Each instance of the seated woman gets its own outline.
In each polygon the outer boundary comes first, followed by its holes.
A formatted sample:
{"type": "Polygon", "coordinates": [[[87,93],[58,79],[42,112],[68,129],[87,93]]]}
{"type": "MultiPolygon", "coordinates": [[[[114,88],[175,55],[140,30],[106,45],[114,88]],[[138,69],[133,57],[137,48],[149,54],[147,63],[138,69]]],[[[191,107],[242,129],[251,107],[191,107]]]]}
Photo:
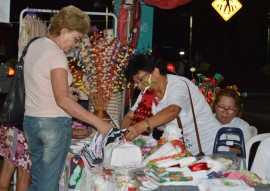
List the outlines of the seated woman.
{"type": "Polygon", "coordinates": [[[134,117],[134,112],[142,98],[142,94],[139,95],[137,101],[131,109],[125,116],[121,124],[121,128],[127,128],[128,130],[126,137],[130,140],[134,139],[144,131],[158,127],[163,129],[169,126],[174,126],[178,127],[177,117],[179,116],[181,121],[186,149],[194,155],[198,154],[200,150],[199,149],[192,111],[191,106],[191,101],[189,95],[189,88],[191,95],[196,118],[202,151],[206,154],[211,154],[213,150],[213,146],[216,134],[218,130],[222,127],[212,114],[212,111],[203,94],[199,91],[198,87],[185,77],[170,74],[169,75],[165,65],[160,62],[155,60],[154,57],[146,55],[136,55],[133,60],[131,60],[127,68],[127,74],[130,80],[133,80],[138,86],[142,93],[147,89],[149,89],[153,91],[155,95],[152,107],[152,112],[153,116],[151,116],[147,119],[131,125],[134,117]]]}
{"type": "Polygon", "coordinates": [[[251,168],[251,172],[252,172],[259,176],[260,178],[268,180],[268,183],[270,183],[270,153],[269,149],[270,145],[270,136],[266,138],[260,143],[260,144],[257,150],[253,163],[251,168]]]}
{"type": "MultiPolygon", "coordinates": [[[[238,95],[235,90],[229,89],[224,89],[220,90],[216,97],[214,101],[214,108],[213,108],[215,115],[216,119],[219,121],[223,128],[224,127],[236,127],[241,129],[243,133],[245,142],[247,142],[251,137],[251,129],[248,123],[242,119],[240,117],[242,113],[243,109],[243,106],[240,99],[238,95]]],[[[239,140],[239,138],[235,135],[227,135],[226,139],[235,140],[239,140]]],[[[235,148],[231,148],[230,151],[237,151],[239,150],[235,148]]]]}

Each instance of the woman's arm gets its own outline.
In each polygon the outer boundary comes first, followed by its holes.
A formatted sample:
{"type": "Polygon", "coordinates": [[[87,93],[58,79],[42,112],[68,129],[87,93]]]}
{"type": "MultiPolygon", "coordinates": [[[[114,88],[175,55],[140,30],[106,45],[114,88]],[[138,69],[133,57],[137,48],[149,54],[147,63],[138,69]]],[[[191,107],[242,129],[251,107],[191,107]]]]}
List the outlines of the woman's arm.
{"type": "Polygon", "coordinates": [[[134,112],[135,111],[131,110],[126,114],[121,122],[120,126],[122,129],[125,128],[129,127],[131,124],[132,120],[134,116],[134,112]]]}
{"type": "Polygon", "coordinates": [[[104,136],[106,135],[108,131],[112,128],[112,125],[108,123],[103,121],[93,114],[84,109],[83,107],[70,97],[71,93],[70,90],[73,90],[68,87],[67,73],[66,69],[62,68],[56,68],[51,71],[51,76],[52,86],[56,103],[60,107],[67,113],[71,116],[79,120],[83,121],[96,127],[99,132],[104,136]]]}
{"type": "Polygon", "coordinates": [[[140,122],[133,125],[129,127],[128,128],[129,131],[126,137],[128,140],[132,140],[141,134],[142,132],[147,131],[147,127],[149,124],[150,129],[163,125],[171,121],[176,118],[179,114],[181,110],[181,109],[179,106],[175,105],[171,105],[159,112],[155,115],[148,119],[140,122]],[[148,120],[148,123],[147,121],[148,120]]]}

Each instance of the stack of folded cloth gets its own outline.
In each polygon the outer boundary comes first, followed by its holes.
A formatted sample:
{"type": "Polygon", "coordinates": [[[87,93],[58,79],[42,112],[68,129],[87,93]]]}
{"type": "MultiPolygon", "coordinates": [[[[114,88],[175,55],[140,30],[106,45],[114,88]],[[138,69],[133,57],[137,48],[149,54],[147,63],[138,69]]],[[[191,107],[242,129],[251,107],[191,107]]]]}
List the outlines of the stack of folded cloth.
{"type": "Polygon", "coordinates": [[[99,132],[96,132],[93,137],[89,144],[85,144],[82,150],[81,149],[81,153],[85,158],[90,165],[90,166],[94,166],[99,165],[103,162],[103,156],[104,148],[110,143],[118,141],[123,137],[126,132],[126,130],[120,130],[116,128],[112,128],[104,138],[102,136],[99,132]]]}
{"type": "Polygon", "coordinates": [[[81,153],[85,158],[85,159],[88,163],[91,166],[95,166],[101,164],[103,160],[102,147],[102,143],[103,139],[101,134],[97,132],[96,132],[93,138],[89,144],[85,144],[82,150],[81,149],[81,153]]]}

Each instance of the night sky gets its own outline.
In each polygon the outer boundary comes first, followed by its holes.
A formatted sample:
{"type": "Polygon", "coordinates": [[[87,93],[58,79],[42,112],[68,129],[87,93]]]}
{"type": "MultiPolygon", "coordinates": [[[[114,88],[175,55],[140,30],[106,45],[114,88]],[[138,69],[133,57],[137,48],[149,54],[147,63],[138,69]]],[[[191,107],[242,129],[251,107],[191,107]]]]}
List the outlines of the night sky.
{"type": "MultiPolygon", "coordinates": [[[[270,25],[270,16],[267,18],[270,13],[270,0],[239,0],[243,6],[228,22],[224,21],[220,15],[212,8],[211,4],[214,0],[193,0],[188,4],[169,10],[164,10],[155,8],[154,13],[153,45],[164,59],[175,60],[180,47],[189,50],[189,17],[191,14],[193,18],[192,39],[192,50],[191,55],[193,60],[196,51],[202,54],[201,61],[207,63],[211,66],[206,72],[211,75],[217,72],[224,76],[226,83],[230,84],[234,83],[238,85],[241,90],[266,92],[270,92],[270,84],[269,86],[270,75],[263,70],[267,64],[267,55],[269,56],[267,49],[268,44],[267,39],[267,30],[270,25]]],[[[44,9],[60,9],[64,6],[72,4],[80,8],[85,11],[105,11],[105,7],[97,8],[93,8],[93,1],[80,0],[74,1],[41,1],[11,0],[11,21],[19,22],[19,14],[22,9],[29,7],[44,9]]],[[[1,44],[7,46],[7,50],[9,57],[13,57],[17,55],[18,23],[11,27],[6,24],[0,24],[1,36],[1,44]]],[[[111,5],[110,1],[103,0],[102,2],[111,5]]]]}

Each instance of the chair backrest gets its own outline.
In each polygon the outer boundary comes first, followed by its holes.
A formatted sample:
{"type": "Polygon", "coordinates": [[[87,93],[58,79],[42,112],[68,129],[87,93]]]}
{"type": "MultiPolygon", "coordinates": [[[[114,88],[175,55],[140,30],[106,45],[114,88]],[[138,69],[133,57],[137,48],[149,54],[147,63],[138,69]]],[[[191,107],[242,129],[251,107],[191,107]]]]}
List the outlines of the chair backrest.
{"type": "Polygon", "coordinates": [[[253,137],[257,135],[258,133],[258,131],[256,127],[254,126],[250,126],[251,130],[251,137],[253,137]]]}
{"type": "Polygon", "coordinates": [[[244,169],[246,169],[246,156],[245,143],[243,133],[241,129],[240,128],[232,127],[221,127],[223,128],[219,129],[216,135],[216,136],[214,144],[213,153],[218,153],[220,152],[229,154],[233,153],[231,152],[218,151],[219,146],[236,147],[240,149],[243,162],[244,169]],[[223,134],[232,135],[236,135],[239,137],[239,141],[237,140],[233,140],[221,139],[221,138],[223,134]]]}
{"type": "Polygon", "coordinates": [[[255,136],[248,140],[246,144],[245,143],[246,155],[246,166],[248,170],[249,159],[250,151],[253,144],[257,142],[261,141],[267,137],[270,136],[270,133],[262,133],[264,134],[259,134],[255,136]]]}

